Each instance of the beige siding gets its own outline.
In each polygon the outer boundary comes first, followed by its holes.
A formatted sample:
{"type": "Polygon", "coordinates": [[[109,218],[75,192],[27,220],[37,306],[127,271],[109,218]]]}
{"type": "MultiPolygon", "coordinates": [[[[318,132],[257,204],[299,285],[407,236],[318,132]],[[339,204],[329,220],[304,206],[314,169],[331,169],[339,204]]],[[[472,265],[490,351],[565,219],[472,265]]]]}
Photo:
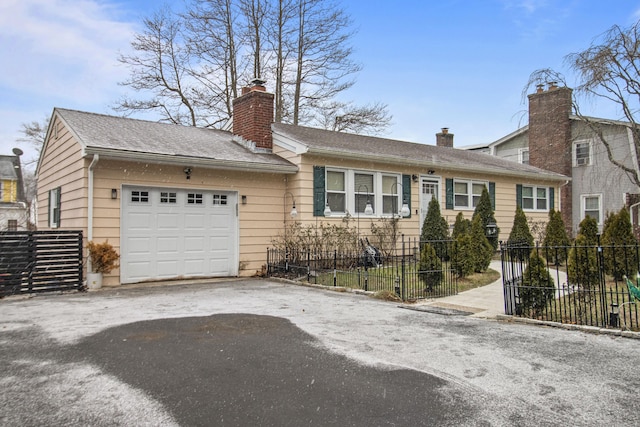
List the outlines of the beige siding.
{"type": "Polygon", "coordinates": [[[283,230],[283,197],[285,190],[285,176],[281,174],[258,173],[194,168],[191,179],[187,180],[183,170],[184,166],[158,165],[106,160],[101,159],[95,169],[94,180],[95,184],[94,197],[94,238],[99,241],[108,239],[120,252],[120,219],[121,191],[123,185],[142,186],[161,188],[178,188],[234,191],[238,192],[239,234],[239,259],[241,275],[252,275],[261,270],[266,261],[266,251],[274,237],[283,230]],[[111,200],[111,188],[118,189],[118,200],[111,200]],[[241,201],[243,194],[248,202],[243,205],[241,201]]]}
{"type": "MultiPolygon", "coordinates": [[[[495,182],[496,188],[496,205],[495,216],[500,232],[500,240],[506,240],[510,233],[516,208],[516,184],[548,186],[554,187],[556,209],[558,208],[559,196],[558,182],[486,175],[477,173],[465,173],[437,170],[435,177],[441,179],[441,185],[439,201],[442,215],[450,225],[454,224],[458,212],[462,212],[466,218],[470,219],[474,210],[454,210],[446,209],[445,181],[447,178],[464,179],[495,182]]],[[[289,178],[287,189],[293,194],[296,199],[298,215],[297,220],[307,224],[313,223],[319,218],[313,216],[313,165],[350,169],[413,175],[426,175],[427,169],[411,168],[405,168],[386,164],[320,157],[307,155],[300,160],[300,172],[294,177],[289,178]]],[[[420,206],[420,184],[412,182],[411,189],[411,217],[399,220],[400,232],[410,238],[419,237],[421,229],[420,215],[415,213],[420,206]]],[[[524,211],[530,223],[539,223],[546,224],[548,217],[548,212],[524,211]]],[[[376,222],[379,219],[360,218],[360,231],[365,234],[370,228],[372,222],[376,222]]],[[[338,223],[342,221],[342,216],[319,219],[331,223],[338,223]]]]}

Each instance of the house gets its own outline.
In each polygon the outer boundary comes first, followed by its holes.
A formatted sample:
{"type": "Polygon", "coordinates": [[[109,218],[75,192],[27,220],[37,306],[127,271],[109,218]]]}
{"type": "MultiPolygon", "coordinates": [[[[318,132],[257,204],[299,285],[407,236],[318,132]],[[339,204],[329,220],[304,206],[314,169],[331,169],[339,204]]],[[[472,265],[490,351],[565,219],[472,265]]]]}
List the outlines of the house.
{"type": "Polygon", "coordinates": [[[521,189],[535,189],[535,207],[528,213],[545,221],[568,177],[488,155],[453,149],[453,134],[439,132],[436,146],[273,123],[273,95],[257,80],[234,101],[233,131],[195,128],[54,108],[38,168],[38,228],[82,229],[87,240],[108,241],[121,253],[120,268],[105,278],[105,285],[189,277],[253,275],[266,263],[266,250],[292,219],[288,214],[295,206],[296,220],[308,225],[321,222],[339,224],[346,215],[356,218],[364,235],[373,222],[409,210],[400,221],[401,232],[410,237],[418,237],[430,198],[436,196],[447,219],[452,225],[459,211],[470,217],[484,186],[489,188],[495,206],[496,218],[504,239],[508,236],[517,202],[528,194],[521,189]]]}
{"type": "Polygon", "coordinates": [[[0,231],[19,231],[28,229],[29,220],[28,209],[25,196],[23,179],[20,158],[22,151],[17,148],[13,150],[14,155],[0,155],[0,231]]]}
{"type": "Polygon", "coordinates": [[[639,189],[621,169],[611,163],[605,146],[594,133],[588,122],[597,128],[612,147],[612,157],[633,169],[638,170],[638,159],[630,123],[591,117],[582,117],[572,114],[572,89],[565,87],[558,87],[554,82],[546,85],[538,85],[536,92],[528,95],[529,107],[529,124],[483,147],[474,147],[470,150],[485,150],[493,155],[516,162],[535,166],[572,177],[563,187],[561,202],[563,219],[569,231],[575,236],[581,220],[588,215],[596,219],[601,230],[607,212],[615,212],[626,206],[631,209],[632,222],[637,228],[639,223],[639,189]]]}

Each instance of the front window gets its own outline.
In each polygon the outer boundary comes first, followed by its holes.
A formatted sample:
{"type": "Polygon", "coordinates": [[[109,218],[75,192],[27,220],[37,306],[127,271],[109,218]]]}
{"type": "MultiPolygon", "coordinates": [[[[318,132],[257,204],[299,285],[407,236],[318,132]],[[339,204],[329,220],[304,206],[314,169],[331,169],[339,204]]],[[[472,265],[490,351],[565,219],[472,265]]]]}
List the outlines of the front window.
{"type": "Polygon", "coordinates": [[[326,182],[327,202],[332,212],[339,213],[346,213],[346,188],[345,171],[330,171],[332,170],[326,172],[326,182]]]}
{"type": "Polygon", "coordinates": [[[582,216],[583,219],[589,216],[595,219],[600,226],[601,222],[602,215],[601,208],[601,199],[600,195],[586,195],[582,197],[582,209],[583,207],[582,216]]]}
{"type": "Polygon", "coordinates": [[[548,210],[548,188],[544,187],[526,186],[522,186],[522,206],[523,210],[548,210]]]}
{"type": "Polygon", "coordinates": [[[398,180],[397,176],[383,175],[382,178],[382,182],[383,214],[389,215],[398,214],[398,187],[400,187],[398,184],[398,180]]]}
{"type": "Polygon", "coordinates": [[[355,212],[360,214],[364,213],[367,206],[369,203],[375,214],[375,199],[374,174],[354,173],[354,188],[355,212]]]}
{"type": "Polygon", "coordinates": [[[455,208],[465,208],[470,209],[476,207],[480,199],[483,190],[487,184],[483,182],[477,182],[456,180],[454,183],[454,204],[455,208]]]}

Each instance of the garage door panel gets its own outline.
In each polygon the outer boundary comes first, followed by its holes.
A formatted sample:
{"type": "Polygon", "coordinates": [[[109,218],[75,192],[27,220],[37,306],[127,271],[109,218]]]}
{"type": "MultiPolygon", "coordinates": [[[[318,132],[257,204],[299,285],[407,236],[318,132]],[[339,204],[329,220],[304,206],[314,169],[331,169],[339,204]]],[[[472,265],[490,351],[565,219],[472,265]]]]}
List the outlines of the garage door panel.
{"type": "Polygon", "coordinates": [[[210,191],[179,189],[154,189],[124,186],[123,192],[121,241],[124,243],[121,264],[122,283],[179,277],[225,276],[237,274],[238,259],[237,248],[238,231],[236,209],[237,197],[236,192],[210,191]],[[148,194],[148,198],[140,196],[148,194]]]}

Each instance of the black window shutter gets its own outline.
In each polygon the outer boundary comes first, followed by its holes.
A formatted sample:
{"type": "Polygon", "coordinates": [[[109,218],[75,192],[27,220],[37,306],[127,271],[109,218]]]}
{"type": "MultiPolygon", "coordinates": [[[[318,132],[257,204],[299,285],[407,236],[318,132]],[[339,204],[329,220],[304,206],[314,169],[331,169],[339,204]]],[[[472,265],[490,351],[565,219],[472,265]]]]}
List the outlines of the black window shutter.
{"type": "Polygon", "coordinates": [[[406,202],[409,208],[409,216],[407,217],[411,217],[411,185],[412,181],[410,175],[402,175],[402,187],[403,193],[402,198],[403,196],[403,202],[406,202]]]}
{"type": "Polygon", "coordinates": [[[321,166],[313,166],[313,177],[314,199],[314,216],[324,216],[325,200],[325,167],[321,166]]]}
{"type": "Polygon", "coordinates": [[[446,209],[454,209],[454,186],[453,179],[449,178],[447,178],[445,182],[446,186],[446,209]]]}
{"type": "Polygon", "coordinates": [[[59,226],[60,228],[61,207],[61,188],[59,187],[55,190],[56,194],[56,205],[55,216],[54,220],[58,228],[59,226]]]}
{"type": "Polygon", "coordinates": [[[522,208],[522,186],[521,184],[517,184],[516,187],[516,206],[522,208]]]}
{"type": "Polygon", "coordinates": [[[555,209],[554,200],[554,189],[553,187],[549,187],[549,210],[554,209],[555,209]]]}
{"type": "Polygon", "coordinates": [[[488,189],[490,197],[492,210],[496,211],[496,207],[495,188],[495,182],[489,182],[489,187],[488,189]]]}

